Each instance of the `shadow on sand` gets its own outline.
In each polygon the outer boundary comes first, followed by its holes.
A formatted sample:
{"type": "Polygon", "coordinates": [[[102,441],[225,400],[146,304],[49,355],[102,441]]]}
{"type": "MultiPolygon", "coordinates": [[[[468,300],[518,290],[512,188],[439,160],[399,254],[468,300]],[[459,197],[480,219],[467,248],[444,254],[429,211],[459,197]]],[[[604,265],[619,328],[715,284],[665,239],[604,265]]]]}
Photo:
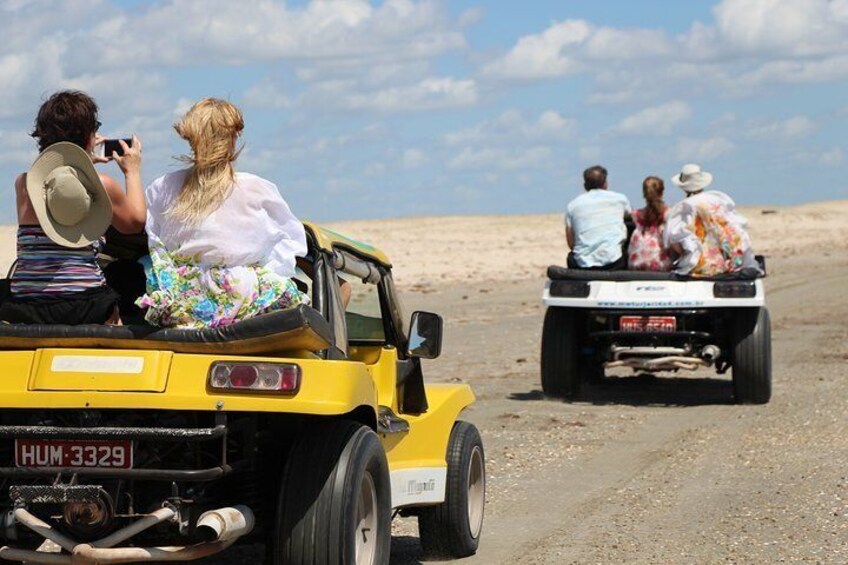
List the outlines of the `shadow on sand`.
{"type": "MultiPolygon", "coordinates": [[[[580,393],[574,402],[585,402],[597,405],[663,406],[692,406],[733,404],[732,385],[730,379],[656,376],[652,374],[644,373],[633,376],[609,376],[584,383],[580,393]]],[[[507,397],[511,400],[525,401],[542,400],[546,398],[540,390],[512,393],[507,397]]]]}
{"type": "Polygon", "coordinates": [[[392,536],[390,565],[422,565],[422,550],[418,537],[410,536],[392,536]]]}

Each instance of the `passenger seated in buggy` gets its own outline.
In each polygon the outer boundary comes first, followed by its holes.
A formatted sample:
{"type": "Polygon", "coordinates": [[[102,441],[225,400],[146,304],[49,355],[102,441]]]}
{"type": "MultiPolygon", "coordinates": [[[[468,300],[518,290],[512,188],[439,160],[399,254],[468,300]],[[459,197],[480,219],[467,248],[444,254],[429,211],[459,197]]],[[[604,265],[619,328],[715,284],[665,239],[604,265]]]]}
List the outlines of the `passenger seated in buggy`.
{"type": "Polygon", "coordinates": [[[567,242],[571,250],[567,259],[568,267],[576,269],[611,270],[627,269],[626,245],[628,240],[628,228],[626,223],[630,221],[631,207],[627,197],[619,193],[608,190],[607,171],[604,167],[597,165],[585,170],[583,176],[585,193],[571,201],[567,207],[565,218],[567,242]]]}
{"type": "Polygon", "coordinates": [[[103,234],[110,225],[122,232],[137,232],[144,226],[145,210],[140,172],[142,146],[136,136],[130,146],[120,141],[125,154],[100,157],[92,155],[93,148],[104,139],[98,133],[97,105],[89,95],[76,91],[61,91],[52,95],[40,107],[32,135],[38,142],[40,154],[28,172],[20,175],[15,182],[18,221],[17,246],[18,260],[9,280],[2,283],[8,290],[0,305],[0,320],[10,323],[29,324],[87,324],[118,323],[118,295],[108,287],[96,258],[103,234]],[[93,163],[103,163],[113,159],[125,175],[126,192],[114,179],[95,170],[93,163]]]}
{"type": "Polygon", "coordinates": [[[755,257],[747,229],[748,222],[736,209],[734,201],[725,193],[718,191],[704,191],[712,182],[713,176],[694,164],[683,165],[681,172],[672,178],[672,182],[686,192],[686,198],[669,210],[663,243],[677,256],[674,266],[674,273],[699,277],[709,277],[748,270],[761,273],[760,265],[755,257]]]}
{"type": "Polygon", "coordinates": [[[176,132],[191,145],[190,167],[158,178],[146,190],[148,205],[147,231],[152,262],[146,293],[137,303],[144,309],[147,322],[158,326],[201,329],[224,326],[269,312],[291,308],[309,301],[293,281],[296,259],[307,252],[304,228],[271,182],[251,174],[236,172],[233,165],[240,152],[236,144],[245,125],[240,110],[228,101],[208,98],[196,103],[175,126],[176,132]]]}

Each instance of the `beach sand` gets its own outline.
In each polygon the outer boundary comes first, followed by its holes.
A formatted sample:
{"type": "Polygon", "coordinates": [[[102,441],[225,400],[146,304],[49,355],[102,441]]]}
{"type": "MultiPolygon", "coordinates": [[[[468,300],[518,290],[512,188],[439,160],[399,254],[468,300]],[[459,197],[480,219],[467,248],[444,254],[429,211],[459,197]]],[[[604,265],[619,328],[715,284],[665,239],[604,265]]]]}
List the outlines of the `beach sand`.
{"type": "MultiPolygon", "coordinates": [[[[844,296],[848,273],[848,200],[791,207],[745,207],[756,252],[768,255],[767,300],[773,327],[774,393],[769,405],[734,406],[730,376],[710,370],[649,375],[614,369],[604,378],[586,385],[578,401],[566,402],[545,398],[539,389],[540,337],[544,312],[540,298],[548,264],[564,262],[566,254],[561,215],[412,218],[330,224],[333,229],[383,248],[392,260],[406,307],[442,313],[446,322],[442,357],[423,364],[426,381],[471,384],[478,401],[461,415],[479,426],[486,449],[487,491],[486,517],[479,554],[461,562],[465,565],[553,565],[587,563],[848,563],[848,531],[845,464],[848,442],[845,413],[848,303],[844,296]]],[[[420,565],[423,560],[414,516],[394,520],[391,565],[420,565]]],[[[233,565],[262,562],[262,548],[235,548],[203,564],[233,565]]],[[[0,228],[0,268],[6,268],[14,256],[14,227],[0,228]]]]}
{"type": "MultiPolygon", "coordinates": [[[[400,287],[425,291],[437,288],[439,284],[471,281],[522,280],[541,276],[549,264],[564,264],[568,248],[564,239],[563,218],[561,214],[532,215],[412,217],[407,218],[331,223],[327,226],[346,235],[372,244],[386,252],[393,262],[395,279],[400,287]]],[[[793,256],[802,253],[839,253],[848,249],[848,200],[816,203],[793,207],[743,207],[742,212],[749,220],[755,251],[767,255],[793,256]]],[[[15,257],[15,226],[0,226],[0,272],[5,272],[15,257]]]]}

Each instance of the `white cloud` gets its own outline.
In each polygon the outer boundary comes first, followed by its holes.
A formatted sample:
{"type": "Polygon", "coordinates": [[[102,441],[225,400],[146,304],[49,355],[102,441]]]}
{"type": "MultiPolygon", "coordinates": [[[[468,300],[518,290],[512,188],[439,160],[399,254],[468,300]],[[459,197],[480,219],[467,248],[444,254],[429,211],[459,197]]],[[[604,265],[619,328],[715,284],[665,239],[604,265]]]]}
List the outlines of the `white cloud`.
{"type": "Polygon", "coordinates": [[[770,57],[779,56],[801,57],[839,53],[844,53],[848,46],[848,3],[844,0],[723,0],[714,10],[718,35],[727,48],[747,53],[766,55],[770,57]]]}
{"type": "Polygon", "coordinates": [[[430,162],[429,156],[423,150],[412,148],[408,148],[403,151],[401,158],[401,162],[404,167],[408,169],[414,169],[422,167],[430,162]]]}
{"type": "Polygon", "coordinates": [[[777,141],[798,138],[806,136],[814,132],[817,126],[815,122],[806,116],[796,116],[785,120],[769,121],[750,121],[747,125],[745,132],[746,137],[757,139],[769,139],[777,141]]]}
{"type": "Polygon", "coordinates": [[[155,4],[130,15],[126,12],[95,19],[98,23],[86,32],[86,44],[91,46],[89,52],[82,52],[78,62],[82,64],[97,50],[101,56],[96,60],[98,65],[121,66],[126,64],[125,46],[133,45],[133,64],[177,66],[188,63],[209,62],[233,64],[280,59],[333,59],[392,60],[429,57],[465,47],[465,41],[459,26],[449,16],[441,3],[430,0],[388,0],[376,6],[365,0],[312,1],[302,7],[291,7],[281,2],[264,1],[251,3],[249,10],[241,3],[224,0],[182,0],[155,4]]]}
{"type": "Polygon", "coordinates": [[[385,164],[380,162],[372,162],[365,166],[365,174],[368,176],[380,176],[386,173],[387,168],[385,164]]]}
{"type": "Polygon", "coordinates": [[[446,145],[487,144],[510,144],[534,142],[542,140],[564,140],[573,138],[576,128],[576,119],[565,117],[555,111],[549,110],[542,113],[536,118],[526,118],[522,112],[513,109],[504,111],[495,119],[483,122],[472,127],[449,133],[444,136],[446,145]]]}
{"type": "Polygon", "coordinates": [[[819,163],[826,166],[842,166],[846,161],[844,153],[841,148],[835,147],[830,150],[820,155],[818,159],[819,163]]]}
{"type": "Polygon", "coordinates": [[[449,168],[455,170],[489,169],[518,170],[543,164],[552,158],[553,152],[550,147],[542,146],[533,147],[510,150],[498,148],[486,148],[478,149],[466,147],[456,156],[451,159],[448,164],[449,168]]]}
{"type": "Polygon", "coordinates": [[[623,119],[612,131],[617,134],[643,136],[663,136],[671,134],[677,126],[690,118],[692,114],[691,108],[684,101],[672,101],[661,105],[646,108],[623,119]]]}
{"type": "Polygon", "coordinates": [[[600,160],[603,154],[603,151],[601,147],[596,145],[587,145],[585,146],[581,146],[578,151],[578,155],[581,161],[588,162],[596,162],[600,160]]]}
{"type": "Polygon", "coordinates": [[[465,27],[473,25],[481,21],[485,15],[485,10],[481,7],[473,7],[466,10],[460,14],[457,20],[457,24],[462,27],[465,27]]]}
{"type": "Polygon", "coordinates": [[[354,110],[367,110],[383,112],[415,111],[472,106],[478,101],[477,84],[472,80],[461,80],[450,77],[431,77],[412,85],[395,86],[372,92],[345,92],[347,86],[342,84],[324,85],[324,94],[334,93],[333,99],[342,106],[354,110]]]}
{"type": "Polygon", "coordinates": [[[22,132],[12,132],[0,130],[0,165],[9,165],[20,168],[21,171],[29,166],[35,158],[37,154],[36,146],[34,140],[26,134],[22,132]]]}
{"type": "Polygon", "coordinates": [[[748,96],[771,84],[829,82],[848,78],[848,0],[724,0],[714,8],[714,22],[708,23],[694,22],[688,31],[673,37],[663,31],[644,28],[621,28],[597,27],[583,20],[556,21],[543,31],[522,37],[503,55],[483,66],[482,76],[498,79],[534,81],[585,73],[595,77],[597,89],[589,98],[594,103],[619,104],[626,101],[655,99],[671,86],[682,85],[690,92],[702,94],[712,91],[725,95],[748,96]]]}
{"type": "Polygon", "coordinates": [[[253,86],[247,89],[244,94],[243,98],[245,106],[264,109],[272,109],[276,110],[289,108],[292,104],[290,98],[279,89],[270,83],[264,82],[253,86]]]}
{"type": "Polygon", "coordinates": [[[566,20],[552,25],[540,34],[527,35],[519,39],[515,46],[504,56],[488,64],[484,69],[483,73],[497,78],[522,80],[557,77],[578,71],[580,67],[579,61],[569,56],[569,50],[585,42],[592,32],[588,22],[580,20],[566,20]]]}
{"type": "Polygon", "coordinates": [[[700,162],[713,160],[733,150],[735,146],[732,142],[723,137],[697,138],[690,138],[680,138],[677,142],[675,150],[676,155],[679,160],[689,162],[700,162]]]}
{"type": "Polygon", "coordinates": [[[832,147],[831,149],[823,151],[821,150],[815,150],[801,151],[791,156],[794,160],[807,166],[814,165],[829,167],[840,167],[848,163],[845,153],[841,147],[832,147]]]}

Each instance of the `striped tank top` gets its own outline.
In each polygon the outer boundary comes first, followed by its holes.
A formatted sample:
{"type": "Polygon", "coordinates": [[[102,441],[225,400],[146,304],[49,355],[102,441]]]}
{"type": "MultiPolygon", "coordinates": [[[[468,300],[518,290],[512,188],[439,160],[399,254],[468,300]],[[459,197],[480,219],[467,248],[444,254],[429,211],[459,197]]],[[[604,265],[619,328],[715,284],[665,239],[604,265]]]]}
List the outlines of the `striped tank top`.
{"type": "Polygon", "coordinates": [[[59,245],[51,240],[38,225],[20,225],[17,234],[17,263],[10,281],[12,295],[20,297],[30,297],[47,294],[54,296],[68,295],[105,285],[105,276],[96,261],[99,243],[79,248],[70,248],[59,245]]]}

